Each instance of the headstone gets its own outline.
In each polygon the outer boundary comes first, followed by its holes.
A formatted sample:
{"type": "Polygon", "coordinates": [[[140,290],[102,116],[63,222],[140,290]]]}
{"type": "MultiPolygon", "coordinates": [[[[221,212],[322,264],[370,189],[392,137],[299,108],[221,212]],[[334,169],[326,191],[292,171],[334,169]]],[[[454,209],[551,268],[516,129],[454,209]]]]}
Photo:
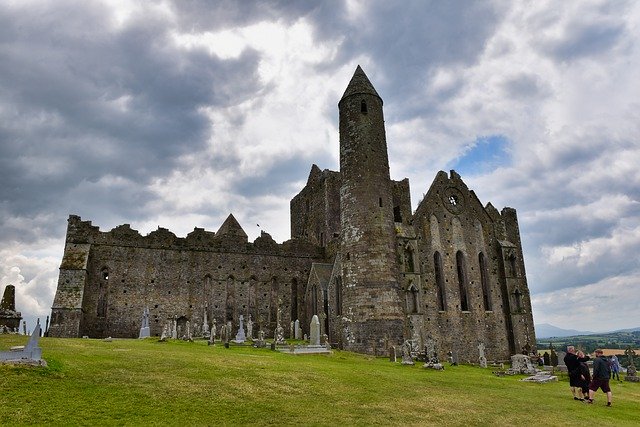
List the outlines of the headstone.
{"type": "Polygon", "coordinates": [[[327,334],[322,334],[321,337],[321,345],[327,345],[325,344],[329,343],[329,338],[327,334]]]}
{"type": "Polygon", "coordinates": [[[139,338],[145,338],[150,337],[149,315],[149,310],[150,309],[146,308],[143,311],[142,322],[139,334],[139,338]]]}
{"type": "Polygon", "coordinates": [[[408,340],[403,343],[402,348],[402,365],[414,365],[413,357],[412,357],[411,353],[412,349],[411,344],[408,340]]]}
{"type": "Polygon", "coordinates": [[[210,332],[209,328],[207,310],[208,312],[208,307],[209,306],[205,305],[203,316],[202,332],[202,336],[204,337],[208,337],[210,336],[210,332]]]}
{"type": "Polygon", "coordinates": [[[551,366],[550,357],[549,353],[545,351],[543,355],[543,361],[544,365],[549,366],[551,366]]]}
{"type": "Polygon", "coordinates": [[[509,370],[510,373],[515,373],[533,375],[537,374],[537,370],[533,365],[529,356],[520,354],[515,355],[511,356],[511,367],[509,370]]]}
{"type": "Polygon", "coordinates": [[[253,323],[252,319],[251,314],[248,315],[247,328],[247,337],[249,340],[253,340],[253,323]]]}
{"type": "Polygon", "coordinates": [[[188,319],[186,322],[186,333],[184,339],[188,341],[192,341],[192,337],[190,321],[188,319]]]}
{"type": "Polygon", "coordinates": [[[395,363],[397,360],[396,351],[396,347],[394,346],[390,346],[389,349],[389,361],[395,363]]]}
{"type": "Polygon", "coordinates": [[[231,340],[232,332],[232,323],[229,319],[226,324],[226,328],[225,343],[227,343],[231,340]]]}
{"type": "Polygon", "coordinates": [[[304,334],[304,339],[303,337],[304,341],[306,341],[308,340],[308,338],[307,334],[304,334]]]}
{"type": "Polygon", "coordinates": [[[325,320],[327,316],[326,315],[324,312],[321,312],[318,317],[319,317],[320,331],[320,335],[321,335],[327,332],[325,330],[325,320]]]}
{"type": "Polygon", "coordinates": [[[44,336],[46,337],[48,336],[49,322],[49,316],[47,316],[46,319],[45,327],[45,331],[44,336]]]}
{"type": "Polygon", "coordinates": [[[171,336],[172,339],[177,339],[178,336],[177,331],[177,315],[174,315],[174,318],[172,323],[171,336]]]}
{"type": "Polygon", "coordinates": [[[291,321],[290,324],[289,337],[290,339],[294,339],[294,321],[291,321]]]}
{"type": "Polygon", "coordinates": [[[165,324],[165,325],[161,334],[160,341],[164,341],[163,342],[167,340],[169,336],[169,324],[165,324]]]}
{"type": "Polygon", "coordinates": [[[425,353],[425,362],[431,362],[435,363],[439,362],[437,358],[435,342],[431,336],[428,336],[425,341],[424,351],[425,353]]]}
{"type": "Polygon", "coordinates": [[[564,358],[567,354],[567,352],[565,351],[555,351],[556,358],[555,362],[557,363],[554,365],[553,362],[554,362],[553,357],[553,353],[551,353],[551,366],[559,366],[563,366],[566,368],[567,365],[564,364],[564,358]]]}
{"type": "Polygon", "coordinates": [[[213,343],[217,334],[217,328],[216,319],[214,318],[212,322],[210,338],[212,343],[213,343]]]}
{"type": "Polygon", "coordinates": [[[637,376],[637,370],[635,364],[634,358],[636,355],[634,350],[630,346],[625,350],[625,354],[627,357],[627,368],[625,377],[625,381],[634,382],[640,382],[640,377],[637,376]]]}
{"type": "Polygon", "coordinates": [[[284,331],[283,327],[278,324],[274,332],[274,344],[282,345],[286,344],[286,342],[284,336],[284,331]]]}
{"type": "Polygon", "coordinates": [[[485,347],[484,343],[481,342],[478,346],[479,354],[479,364],[481,368],[487,368],[487,360],[484,353],[485,347]]]}
{"type": "Polygon", "coordinates": [[[294,323],[294,335],[296,340],[300,340],[302,337],[302,331],[300,327],[300,323],[298,319],[296,319],[294,323]]]}
{"type": "Polygon", "coordinates": [[[225,343],[227,342],[227,329],[225,325],[223,324],[220,329],[220,340],[225,343]]]}
{"type": "Polygon", "coordinates": [[[258,332],[258,339],[254,342],[254,346],[258,348],[262,348],[266,347],[266,345],[264,337],[264,331],[260,330],[258,332]]]}
{"type": "Polygon", "coordinates": [[[317,315],[314,315],[311,322],[310,327],[310,345],[320,346],[320,324],[319,319],[317,315]]]}
{"type": "Polygon", "coordinates": [[[244,343],[246,339],[245,333],[244,330],[244,323],[243,325],[244,320],[243,315],[239,315],[239,328],[235,338],[235,342],[238,343],[244,343]]]}

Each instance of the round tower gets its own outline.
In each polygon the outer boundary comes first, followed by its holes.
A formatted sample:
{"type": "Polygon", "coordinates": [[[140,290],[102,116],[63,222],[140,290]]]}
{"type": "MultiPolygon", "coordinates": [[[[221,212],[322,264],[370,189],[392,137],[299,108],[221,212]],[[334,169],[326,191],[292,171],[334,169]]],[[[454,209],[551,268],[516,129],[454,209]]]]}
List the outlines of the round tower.
{"type": "Polygon", "coordinates": [[[339,103],[340,165],[342,184],[340,192],[341,226],[340,260],[342,269],[343,297],[342,313],[348,320],[344,325],[345,331],[344,344],[346,349],[370,353],[387,350],[382,347],[386,341],[400,345],[403,335],[404,313],[400,296],[399,267],[395,248],[396,244],[392,199],[392,186],[390,178],[383,112],[383,102],[359,65],[339,103]]]}

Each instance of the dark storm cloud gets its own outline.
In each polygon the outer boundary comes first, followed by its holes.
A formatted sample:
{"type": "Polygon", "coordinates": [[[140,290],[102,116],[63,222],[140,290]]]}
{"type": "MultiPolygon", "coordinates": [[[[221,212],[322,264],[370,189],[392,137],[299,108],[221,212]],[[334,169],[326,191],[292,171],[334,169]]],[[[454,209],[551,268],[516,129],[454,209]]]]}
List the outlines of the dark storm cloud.
{"type": "Polygon", "coordinates": [[[490,2],[471,2],[412,1],[397,3],[382,1],[366,2],[367,10],[358,21],[350,23],[341,52],[335,59],[340,64],[365,52],[375,63],[384,64],[384,78],[375,86],[387,105],[388,119],[395,120],[410,118],[421,114],[431,107],[430,100],[424,98],[424,88],[428,83],[427,79],[438,66],[458,64],[467,65],[474,63],[482,52],[487,39],[492,35],[496,24],[502,17],[490,2]]]}
{"type": "Polygon", "coordinates": [[[179,156],[202,150],[209,135],[210,122],[199,110],[204,106],[237,104],[255,92],[258,54],[248,49],[236,59],[221,60],[201,50],[177,49],[172,42],[168,20],[148,14],[133,18],[121,29],[112,28],[107,12],[94,4],[55,2],[30,9],[26,6],[4,9],[0,14],[0,163],[2,235],[10,235],[21,232],[12,228],[8,219],[17,215],[35,218],[42,212],[55,213],[57,217],[84,206],[88,212],[122,209],[123,215],[141,216],[140,208],[153,196],[142,187],[156,176],[167,174],[175,165],[179,156]]]}

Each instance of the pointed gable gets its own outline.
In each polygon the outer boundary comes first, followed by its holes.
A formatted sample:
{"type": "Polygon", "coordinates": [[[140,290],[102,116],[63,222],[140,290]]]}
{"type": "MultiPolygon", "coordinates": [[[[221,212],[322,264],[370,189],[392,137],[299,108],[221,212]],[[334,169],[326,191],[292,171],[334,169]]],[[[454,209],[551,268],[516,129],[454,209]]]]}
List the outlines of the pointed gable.
{"type": "Polygon", "coordinates": [[[232,214],[230,214],[221,226],[217,232],[215,236],[230,236],[241,237],[245,240],[249,238],[238,222],[232,214]]]}
{"type": "Polygon", "coordinates": [[[341,99],[341,100],[352,95],[361,94],[366,94],[373,95],[377,97],[382,101],[381,97],[379,95],[362,69],[359,65],[358,65],[351,80],[346,89],[341,99]]]}

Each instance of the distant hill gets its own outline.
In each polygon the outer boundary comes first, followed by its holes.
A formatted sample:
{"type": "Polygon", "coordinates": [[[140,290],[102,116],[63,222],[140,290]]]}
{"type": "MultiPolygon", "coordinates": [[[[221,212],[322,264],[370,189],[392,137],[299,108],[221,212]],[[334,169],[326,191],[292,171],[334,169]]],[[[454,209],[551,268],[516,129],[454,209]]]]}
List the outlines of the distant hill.
{"type": "Polygon", "coordinates": [[[582,331],[570,329],[563,329],[546,323],[544,324],[535,325],[536,337],[538,339],[542,338],[559,337],[564,337],[582,335],[589,335],[595,333],[591,331],[582,331]]]}

